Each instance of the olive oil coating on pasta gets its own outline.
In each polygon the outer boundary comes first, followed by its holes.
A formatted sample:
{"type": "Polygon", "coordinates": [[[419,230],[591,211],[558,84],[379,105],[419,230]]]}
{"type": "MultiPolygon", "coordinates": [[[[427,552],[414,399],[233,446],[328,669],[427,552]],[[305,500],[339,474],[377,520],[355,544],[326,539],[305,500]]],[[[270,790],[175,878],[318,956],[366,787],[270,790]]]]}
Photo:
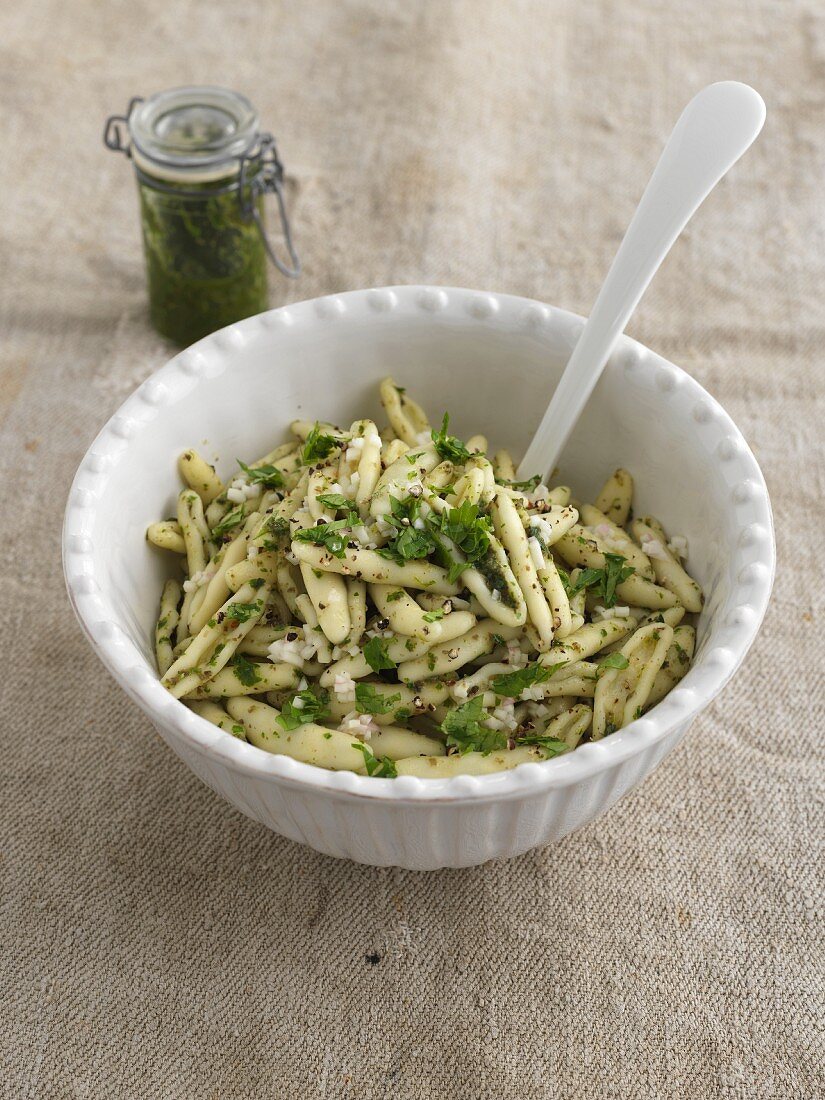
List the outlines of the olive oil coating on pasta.
{"type": "Polygon", "coordinates": [[[347,429],[323,422],[294,421],[290,440],[223,479],[190,447],[179,459],[182,487],[175,516],[150,525],[146,539],[179,563],[176,576],[164,585],[155,637],[156,660],[163,685],[199,715],[263,751],[284,754],[319,767],[385,778],[407,775],[430,778],[486,774],[552,758],[628,725],[661,700],[688,672],[704,594],[685,568],[686,539],[668,533],[654,516],[633,519],[633,478],[624,468],[612,472],[592,504],[578,503],[567,486],[545,486],[538,476],[519,483],[511,454],[499,448],[487,459],[488,438],[476,434],[466,442],[451,434],[448,414],[434,425],[405,389],[387,377],[379,387],[388,427],[360,418],[347,429]]]}

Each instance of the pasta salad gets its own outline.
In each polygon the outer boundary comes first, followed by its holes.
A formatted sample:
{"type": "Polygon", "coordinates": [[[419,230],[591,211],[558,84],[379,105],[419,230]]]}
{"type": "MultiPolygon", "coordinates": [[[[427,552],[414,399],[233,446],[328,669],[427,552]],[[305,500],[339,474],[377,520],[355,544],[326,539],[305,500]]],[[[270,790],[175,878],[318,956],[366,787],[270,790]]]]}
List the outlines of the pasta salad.
{"type": "Polygon", "coordinates": [[[196,451],[187,449],[178,462],[185,488],[179,493],[176,517],[149,526],[148,541],[179,556],[181,573],[164,584],[155,636],[157,666],[164,686],[201,716],[259,748],[329,769],[345,769],[376,777],[484,774],[573,751],[583,740],[598,740],[629,724],[664,697],[688,670],[696,644],[692,617],[702,609],[702,589],[685,571],[686,539],[668,536],[657,518],[632,514],[633,481],[626,469],[613,472],[592,504],[575,501],[568,486],[546,486],[538,476],[520,482],[508,451],[492,453],[481,434],[464,441],[450,434],[448,414],[433,428],[421,406],[389,378],[379,387],[388,427],[359,419],[345,430],[328,423],[293,421],[290,441],[236,472],[226,484],[196,451]]]}

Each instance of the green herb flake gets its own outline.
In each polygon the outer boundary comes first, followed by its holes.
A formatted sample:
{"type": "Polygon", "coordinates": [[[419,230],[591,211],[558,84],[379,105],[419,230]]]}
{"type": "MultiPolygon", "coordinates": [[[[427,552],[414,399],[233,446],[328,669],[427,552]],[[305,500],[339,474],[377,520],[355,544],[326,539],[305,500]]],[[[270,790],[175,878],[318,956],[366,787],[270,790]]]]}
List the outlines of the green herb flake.
{"type": "Polygon", "coordinates": [[[436,547],[426,527],[419,531],[415,526],[416,521],[420,519],[420,499],[409,496],[402,500],[390,496],[390,512],[385,514],[383,520],[394,528],[395,532],[387,545],[378,549],[379,555],[399,563],[426,558],[436,547]]]}
{"type": "Polygon", "coordinates": [[[231,662],[231,668],[238,680],[245,686],[252,686],[262,681],[262,678],[259,673],[259,667],[257,663],[250,660],[243,654],[236,653],[231,662]]]}
{"type": "Polygon", "coordinates": [[[359,517],[354,514],[350,514],[347,518],[328,522],[297,531],[294,536],[295,541],[308,542],[325,547],[332,555],[338,558],[344,558],[348,537],[342,532],[359,521],[359,517]]]}
{"type": "Polygon", "coordinates": [[[244,520],[246,516],[245,505],[242,503],[225,515],[212,529],[212,535],[216,538],[222,538],[231,531],[239,526],[244,520]]]}
{"type": "Polygon", "coordinates": [[[635,572],[635,567],[625,565],[626,559],[621,555],[606,553],[604,557],[606,566],[602,569],[592,568],[582,568],[574,582],[564,570],[559,569],[559,574],[568,597],[571,598],[584,589],[592,588],[594,594],[606,608],[613,607],[616,601],[616,589],[635,572]]]}
{"type": "Polygon", "coordinates": [[[428,516],[433,526],[437,522],[437,531],[453,542],[466,558],[466,564],[452,560],[447,564],[449,581],[454,583],[468,565],[478,562],[486,556],[490,545],[489,536],[492,529],[491,521],[477,505],[465,500],[458,508],[449,508],[442,513],[437,521],[428,516]]]}
{"type": "Polygon", "coordinates": [[[445,735],[448,746],[457,748],[462,755],[472,751],[477,751],[486,754],[507,748],[507,736],[504,731],[492,730],[482,724],[488,718],[480,695],[448,712],[440,728],[445,735]]]}
{"type": "Polygon", "coordinates": [[[312,689],[306,689],[295,694],[283,706],[277,720],[286,731],[291,731],[304,724],[319,722],[329,716],[329,694],[321,688],[317,696],[312,689]],[[301,704],[296,706],[296,700],[301,704]]]}
{"type": "Polygon", "coordinates": [[[385,598],[386,602],[395,602],[403,598],[406,594],[403,589],[398,589],[388,594],[385,598]]]}
{"type": "Polygon", "coordinates": [[[359,741],[352,742],[352,747],[361,752],[364,758],[367,774],[372,777],[379,778],[397,778],[397,770],[393,761],[388,758],[378,759],[367,745],[359,741]]]}
{"type": "Polygon", "coordinates": [[[601,678],[610,669],[621,670],[628,668],[629,664],[628,658],[619,651],[615,651],[607,656],[598,663],[596,675],[601,678]]]}
{"type": "Polygon", "coordinates": [[[396,668],[396,664],[388,655],[385,641],[377,637],[372,637],[363,648],[363,655],[369,665],[376,673],[385,670],[392,670],[396,668]]]}
{"type": "Polygon", "coordinates": [[[329,493],[325,494],[318,494],[316,499],[325,506],[335,510],[344,509],[352,511],[356,507],[353,501],[349,500],[341,494],[335,493],[329,493]]]}
{"type": "Polygon", "coordinates": [[[423,615],[423,621],[429,623],[436,622],[444,618],[445,615],[444,608],[435,609],[423,615]]]}
{"type": "Polygon", "coordinates": [[[262,609],[262,601],[258,600],[252,603],[232,603],[227,606],[225,612],[225,619],[242,623],[246,622],[253,617],[259,615],[262,609]]]}
{"type": "Polygon", "coordinates": [[[380,715],[388,713],[401,698],[399,692],[391,695],[379,693],[373,685],[366,683],[357,683],[355,690],[355,707],[361,713],[380,715]]]}
{"type": "Polygon", "coordinates": [[[545,666],[539,663],[529,664],[522,669],[495,677],[491,681],[491,688],[497,694],[503,697],[518,699],[524,691],[533,686],[547,681],[554,673],[564,666],[565,662],[561,662],[550,666],[545,666]]]}
{"type": "Polygon", "coordinates": [[[322,432],[320,426],[317,422],[308,434],[301,452],[301,460],[303,465],[311,465],[328,457],[331,452],[339,446],[339,441],[334,437],[322,432]]]}
{"type": "Polygon", "coordinates": [[[552,737],[539,735],[526,735],[517,738],[517,744],[522,745],[537,746],[541,748],[550,756],[558,755],[568,750],[569,746],[563,741],[552,737]]]}
{"type": "Polygon", "coordinates": [[[542,479],[538,474],[526,480],[521,481],[501,479],[496,479],[498,483],[514,490],[529,493],[536,489],[542,479]]]}
{"type": "Polygon", "coordinates": [[[284,486],[284,478],[282,473],[275,465],[268,464],[252,467],[246,465],[239,460],[235,460],[247,477],[250,484],[258,484],[265,488],[277,489],[284,486]]]}
{"type": "Polygon", "coordinates": [[[443,460],[448,460],[458,464],[465,463],[471,456],[469,450],[461,440],[448,434],[449,420],[449,414],[445,412],[440,431],[433,430],[431,434],[436,451],[443,460]]]}
{"type": "Polygon", "coordinates": [[[290,541],[290,525],[288,519],[281,517],[269,516],[262,526],[256,537],[261,540],[265,549],[272,550],[282,548],[290,541]]]}
{"type": "Polygon", "coordinates": [[[605,569],[605,579],[602,593],[605,607],[609,608],[614,606],[616,601],[616,587],[629,578],[635,571],[635,567],[625,565],[626,560],[622,555],[607,553],[604,556],[606,564],[605,569]]]}

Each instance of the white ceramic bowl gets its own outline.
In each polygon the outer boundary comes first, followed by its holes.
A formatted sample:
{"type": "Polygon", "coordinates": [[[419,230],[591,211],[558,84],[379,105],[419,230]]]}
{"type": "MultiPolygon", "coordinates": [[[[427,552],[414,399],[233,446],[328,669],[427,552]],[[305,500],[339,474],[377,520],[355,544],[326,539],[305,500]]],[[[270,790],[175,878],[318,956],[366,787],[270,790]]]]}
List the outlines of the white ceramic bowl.
{"type": "Polygon", "coordinates": [[[422,869],[472,865],[552,842],[593,819],[646,776],[678,743],[690,723],[731,677],[754,639],[769,599],[775,559],[770,503],[760,470],[741,434],[724,410],[688,374],[626,337],[620,342],[564,454],[560,478],[588,499],[616,466],[629,467],[636,479],[636,507],[659,516],[670,532],[688,536],[690,569],[707,593],[694,666],[679,686],[647,715],[607,738],[554,760],[488,776],[440,780],[375,780],[346,772],[331,772],[258,750],[204,721],[164,691],[156,678],[151,640],[162,581],[174,563],[144,541],[146,525],[173,512],[178,486],[176,456],[190,444],[220,457],[220,470],[230,470],[236,456],[248,461],[281,440],[288,422],[297,416],[347,422],[363,414],[379,416],[376,381],[389,372],[425,404],[434,420],[449,409],[453,431],[462,436],[481,431],[519,455],[536,426],[584,322],[575,315],[524,299],[455,289],[400,287],[347,293],[272,311],[218,332],[178,355],[139,387],[102,430],[80,465],[68,500],[64,530],[64,567],[70,596],[82,625],[107,669],[149,717],[170,746],[202,780],[248,815],[277,832],[326,853],[370,864],[422,869]]]}

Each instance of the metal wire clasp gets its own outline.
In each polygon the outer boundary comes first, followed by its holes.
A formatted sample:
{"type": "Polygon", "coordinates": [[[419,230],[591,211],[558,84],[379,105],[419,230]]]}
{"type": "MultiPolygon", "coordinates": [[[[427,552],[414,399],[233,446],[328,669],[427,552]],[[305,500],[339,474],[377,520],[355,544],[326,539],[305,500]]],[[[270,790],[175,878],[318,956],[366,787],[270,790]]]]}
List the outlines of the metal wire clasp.
{"type": "Polygon", "coordinates": [[[244,216],[255,220],[269,258],[281,273],[290,278],[297,278],[301,271],[301,265],[293,243],[283,192],[284,169],[278,155],[274,137],[269,132],[261,135],[258,145],[254,152],[240,156],[239,196],[244,216]],[[284,241],[292,266],[284,263],[276,254],[269,240],[258,209],[258,198],[270,192],[276,196],[284,241]],[[248,166],[253,166],[254,174],[249,178],[248,166]]]}
{"type": "Polygon", "coordinates": [[[104,129],[103,141],[106,146],[113,151],[123,152],[127,157],[131,158],[131,150],[128,140],[128,127],[129,119],[135,106],[143,101],[143,97],[138,96],[131,99],[124,115],[112,115],[107,118],[104,129]]]}

